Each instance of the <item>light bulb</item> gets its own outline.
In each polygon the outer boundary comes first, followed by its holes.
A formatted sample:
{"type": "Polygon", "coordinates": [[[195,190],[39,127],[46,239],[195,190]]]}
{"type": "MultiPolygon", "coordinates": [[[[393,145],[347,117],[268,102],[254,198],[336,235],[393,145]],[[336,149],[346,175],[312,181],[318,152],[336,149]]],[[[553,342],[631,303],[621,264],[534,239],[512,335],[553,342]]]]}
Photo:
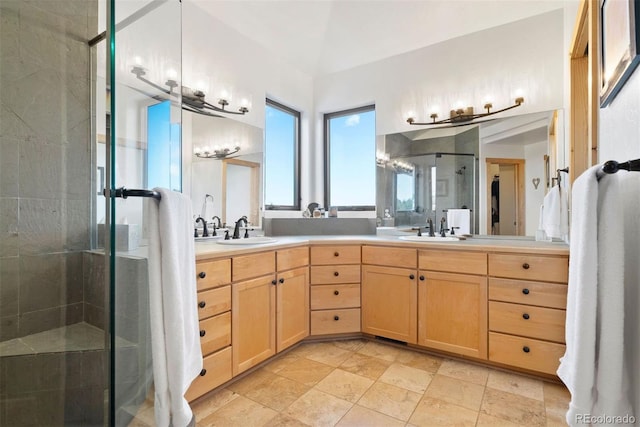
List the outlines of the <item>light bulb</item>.
{"type": "Polygon", "coordinates": [[[172,69],[168,69],[166,73],[168,79],[175,80],[177,79],[177,72],[176,70],[171,68],[172,69]]]}

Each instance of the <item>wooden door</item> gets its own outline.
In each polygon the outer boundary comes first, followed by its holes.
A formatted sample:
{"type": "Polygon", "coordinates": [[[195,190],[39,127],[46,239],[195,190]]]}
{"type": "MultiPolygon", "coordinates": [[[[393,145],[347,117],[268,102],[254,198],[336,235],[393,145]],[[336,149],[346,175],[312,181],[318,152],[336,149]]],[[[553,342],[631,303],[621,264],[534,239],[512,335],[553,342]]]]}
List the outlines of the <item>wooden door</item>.
{"type": "Polygon", "coordinates": [[[414,344],[417,340],[417,284],[416,271],[412,269],[385,267],[366,265],[362,266],[362,332],[414,344]]]}
{"type": "Polygon", "coordinates": [[[258,278],[237,283],[232,285],[232,336],[233,358],[233,375],[235,376],[265,360],[276,353],[276,280],[274,275],[266,275],[258,278]]]}
{"type": "Polygon", "coordinates": [[[300,341],[309,335],[309,270],[306,266],[278,274],[277,295],[276,309],[277,317],[277,344],[276,348],[278,353],[283,350],[300,341]]]}
{"type": "Polygon", "coordinates": [[[467,356],[483,359],[487,359],[487,280],[485,276],[420,271],[418,297],[418,344],[423,346],[467,356]]]}

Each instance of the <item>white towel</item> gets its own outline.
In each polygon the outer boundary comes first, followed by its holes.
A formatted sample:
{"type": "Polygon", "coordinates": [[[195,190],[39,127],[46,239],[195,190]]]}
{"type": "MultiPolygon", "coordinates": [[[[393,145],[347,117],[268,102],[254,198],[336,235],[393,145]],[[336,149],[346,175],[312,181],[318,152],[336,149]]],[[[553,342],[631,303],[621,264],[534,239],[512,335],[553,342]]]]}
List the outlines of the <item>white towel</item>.
{"type": "Polygon", "coordinates": [[[447,223],[449,228],[453,227],[461,227],[455,230],[455,234],[470,234],[470,219],[471,217],[469,209],[447,209],[447,223]]]}
{"type": "Polygon", "coordinates": [[[572,197],[572,221],[567,309],[566,314],[566,350],[557,373],[571,393],[572,398],[566,419],[570,426],[589,424],[583,416],[618,416],[633,415],[628,397],[627,370],[624,341],[624,240],[622,211],[617,175],[605,176],[599,183],[595,175],[601,166],[595,166],[583,173],[574,183],[572,197]]]}
{"type": "Polygon", "coordinates": [[[556,238],[565,239],[569,231],[568,195],[565,188],[557,186],[552,187],[545,197],[542,204],[540,223],[547,236],[556,238]]]}
{"type": "Polygon", "coordinates": [[[160,201],[149,199],[149,231],[150,235],[149,256],[149,283],[153,370],[155,394],[155,420],[158,427],[183,427],[189,424],[193,416],[191,409],[184,396],[193,379],[198,376],[202,368],[202,357],[200,344],[197,305],[197,295],[191,200],[186,196],[166,189],[156,188],[162,197],[160,201]]]}

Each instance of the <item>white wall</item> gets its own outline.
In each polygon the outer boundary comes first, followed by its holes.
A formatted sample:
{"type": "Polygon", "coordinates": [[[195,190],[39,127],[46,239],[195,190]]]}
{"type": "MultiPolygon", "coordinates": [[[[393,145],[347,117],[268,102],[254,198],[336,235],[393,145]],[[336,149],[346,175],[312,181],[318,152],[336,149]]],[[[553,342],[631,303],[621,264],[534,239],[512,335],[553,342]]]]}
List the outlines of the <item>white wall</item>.
{"type": "MultiPolygon", "coordinates": [[[[521,89],[525,98],[524,106],[505,112],[502,117],[563,108],[566,53],[563,9],[554,11],[488,30],[450,40],[418,50],[348,70],[319,77],[314,82],[316,132],[314,136],[316,151],[315,171],[321,171],[322,113],[376,103],[376,134],[387,134],[417,129],[405,123],[409,109],[415,111],[420,119],[427,120],[432,106],[440,106],[440,112],[447,111],[459,101],[479,109],[486,94],[491,95],[496,109],[512,104],[517,90],[521,89]]],[[[315,174],[315,198],[322,201],[321,174],[315,174]]]]}
{"type": "MultiPolygon", "coordinates": [[[[637,420],[640,416],[640,317],[638,307],[640,303],[640,246],[637,236],[640,231],[640,195],[637,191],[640,173],[630,173],[620,172],[623,182],[625,217],[625,227],[629,232],[629,239],[625,239],[625,346],[629,351],[627,360],[630,364],[629,378],[631,383],[631,398],[637,420]],[[635,190],[626,187],[635,180],[635,190]]],[[[640,158],[640,68],[637,68],[618,95],[608,107],[600,109],[599,132],[599,162],[610,160],[623,161],[640,158]]]]}

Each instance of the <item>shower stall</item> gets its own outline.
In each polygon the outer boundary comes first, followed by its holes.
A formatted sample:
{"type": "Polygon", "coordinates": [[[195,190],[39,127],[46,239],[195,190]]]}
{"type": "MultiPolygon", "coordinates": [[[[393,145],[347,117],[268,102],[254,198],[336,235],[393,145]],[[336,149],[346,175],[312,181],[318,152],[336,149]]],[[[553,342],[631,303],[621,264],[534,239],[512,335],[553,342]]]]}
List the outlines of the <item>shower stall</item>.
{"type": "MultiPolygon", "coordinates": [[[[0,231],[0,426],[58,426],[153,425],[153,416],[145,220],[147,199],[115,197],[115,189],[166,186],[149,178],[157,176],[149,159],[150,130],[147,126],[149,110],[168,99],[163,117],[153,129],[165,129],[169,139],[174,142],[181,124],[180,96],[144,82],[132,69],[145,70],[144,78],[162,84],[171,79],[180,88],[181,64],[181,2],[172,0],[137,2],[121,0],[59,0],[1,0],[0,7],[0,231]]],[[[170,166],[180,161],[180,153],[171,152],[170,166]]]]}
{"type": "Polygon", "coordinates": [[[398,226],[424,226],[430,218],[439,230],[441,218],[447,218],[448,209],[469,209],[471,213],[470,232],[476,234],[479,226],[476,206],[478,205],[478,172],[476,155],[472,153],[433,153],[392,158],[383,168],[378,170],[379,199],[384,201],[377,206],[378,212],[386,212],[393,217],[393,225],[398,226]]]}

